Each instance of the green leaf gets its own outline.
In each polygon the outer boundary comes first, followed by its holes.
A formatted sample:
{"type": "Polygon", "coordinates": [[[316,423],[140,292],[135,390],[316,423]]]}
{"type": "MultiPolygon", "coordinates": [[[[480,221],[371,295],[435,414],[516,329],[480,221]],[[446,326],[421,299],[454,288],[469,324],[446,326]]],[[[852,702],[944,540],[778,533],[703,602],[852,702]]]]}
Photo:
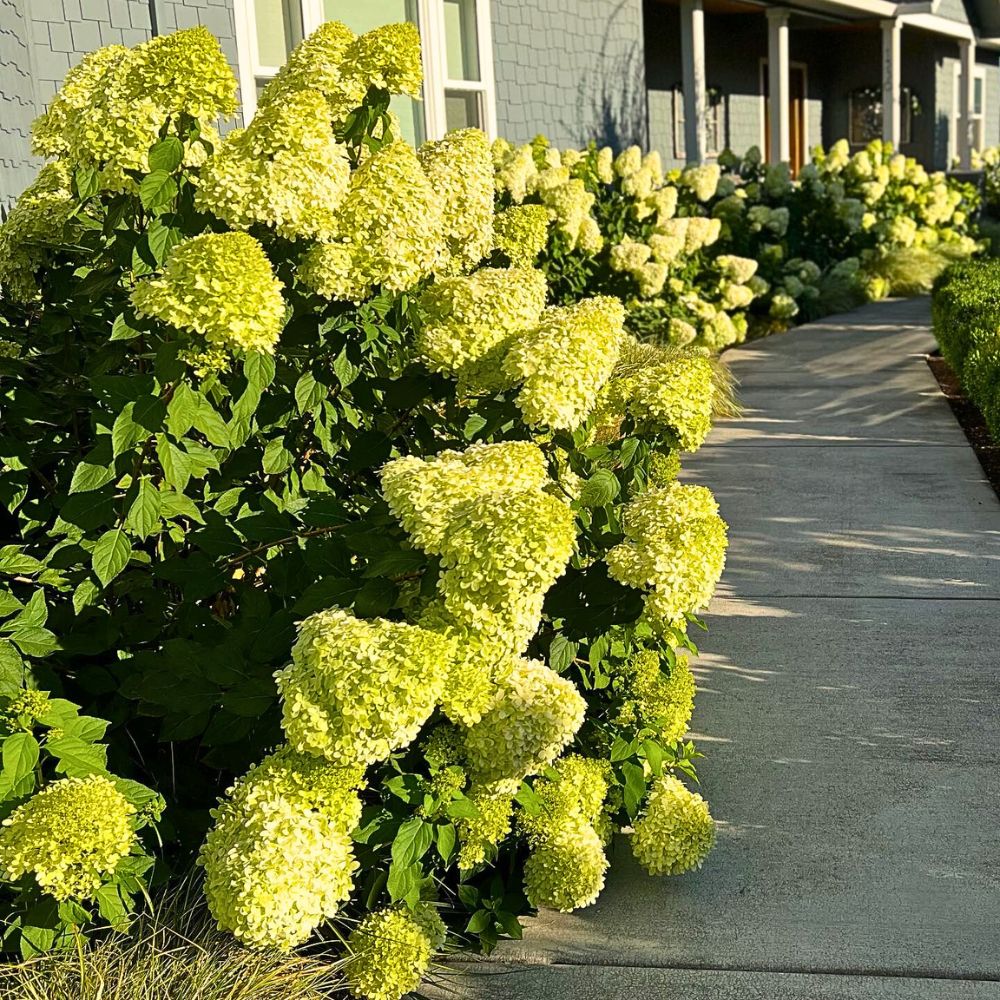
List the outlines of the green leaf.
{"type": "Polygon", "coordinates": [[[412,817],[401,825],[393,841],[391,851],[394,866],[406,867],[421,859],[431,845],[433,838],[433,827],[420,817],[412,817]]]}
{"type": "Polygon", "coordinates": [[[91,491],[101,488],[115,478],[114,465],[94,464],[85,459],[79,463],[74,471],[69,490],[71,494],[91,491]]]}
{"type": "Polygon", "coordinates": [[[201,524],[205,523],[199,509],[192,499],[181,493],[170,491],[165,491],[160,494],[161,509],[160,513],[165,518],[188,517],[201,524]]]}
{"type": "Polygon", "coordinates": [[[263,454],[262,467],[265,474],[279,474],[287,470],[294,461],[294,455],[285,446],[283,438],[275,438],[267,443],[263,454]]]}
{"type": "Polygon", "coordinates": [[[624,792],[624,803],[629,816],[633,818],[638,814],[639,806],[646,792],[646,780],[643,766],[630,762],[622,763],[622,774],[625,779],[624,792]]]}
{"type": "Polygon", "coordinates": [[[523,936],[523,929],[516,915],[507,911],[501,910],[495,914],[496,919],[501,925],[508,936],[516,940],[521,940],[523,936]]]}
{"type": "Polygon", "coordinates": [[[66,736],[75,736],[88,743],[93,743],[103,739],[109,725],[108,721],[95,717],[83,715],[70,719],[60,727],[66,736]]]}
{"type": "Polygon", "coordinates": [[[131,326],[128,322],[124,313],[118,315],[114,321],[110,338],[111,341],[121,341],[133,339],[142,335],[142,331],[131,326]]]}
{"type": "Polygon", "coordinates": [[[105,587],[124,569],[128,562],[132,552],[131,544],[121,527],[117,527],[106,531],[97,542],[92,555],[92,564],[94,571],[98,578],[105,587]]]}
{"type": "Polygon", "coordinates": [[[48,611],[45,601],[45,595],[43,590],[36,590],[28,602],[16,616],[6,623],[4,627],[14,630],[40,626],[46,623],[48,616],[48,611]]]}
{"type": "Polygon", "coordinates": [[[67,735],[46,741],[46,751],[58,760],[56,770],[70,777],[84,777],[91,774],[106,774],[107,770],[106,748],[98,744],[88,742],[78,736],[67,735]]]}
{"type": "Polygon", "coordinates": [[[225,421],[206,398],[200,396],[198,408],[194,420],[194,427],[200,431],[211,444],[217,447],[229,448],[231,443],[229,431],[225,421]]]}
{"type": "Polygon", "coordinates": [[[648,739],[643,742],[642,747],[643,753],[651,768],[653,775],[657,776],[661,774],[664,755],[663,748],[654,740],[648,739]]]}
{"type": "Polygon", "coordinates": [[[151,211],[162,208],[172,203],[177,194],[177,184],[171,175],[165,170],[155,170],[142,180],[139,189],[139,197],[144,209],[151,211]]]}
{"type": "Polygon", "coordinates": [[[579,650],[579,643],[570,640],[561,634],[557,634],[551,642],[549,650],[549,666],[558,673],[564,672],[573,662],[576,658],[579,650]]]}
{"type": "Polygon", "coordinates": [[[93,579],[88,576],[75,589],[72,600],[74,611],[78,616],[84,608],[94,604],[100,594],[100,589],[93,579]]]}
{"type": "Polygon", "coordinates": [[[165,223],[161,217],[152,221],[145,235],[146,242],[151,260],[158,266],[162,266],[173,247],[184,241],[184,235],[180,230],[165,223]]]}
{"type": "Polygon", "coordinates": [[[15,613],[25,606],[11,592],[4,590],[0,590],[0,617],[5,617],[15,613]]]}
{"type": "Polygon", "coordinates": [[[445,824],[439,824],[436,829],[436,844],[439,855],[447,865],[454,851],[456,845],[457,835],[455,826],[450,823],[445,824]]]}
{"type": "Polygon", "coordinates": [[[24,668],[21,656],[11,642],[7,639],[0,639],[0,695],[9,697],[17,693],[23,687],[24,673],[24,668]]]}
{"type": "Polygon", "coordinates": [[[149,151],[148,158],[149,166],[152,171],[160,171],[173,172],[183,162],[184,148],[178,137],[170,136],[155,144],[149,151]]]}
{"type": "Polygon", "coordinates": [[[134,403],[130,401],[116,417],[113,425],[111,435],[113,456],[115,457],[128,450],[148,436],[148,432],[133,420],[134,403]]]}
{"type": "Polygon", "coordinates": [[[473,819],[478,818],[480,814],[478,809],[471,800],[464,796],[463,797],[455,799],[447,805],[445,811],[450,818],[457,819],[463,818],[468,819],[473,819]]]}
{"type": "Polygon", "coordinates": [[[620,494],[620,484],[618,478],[608,469],[598,469],[584,484],[580,492],[579,501],[584,507],[602,507],[613,501],[620,494]]]}
{"type": "Polygon", "coordinates": [[[0,548],[0,572],[13,576],[33,574],[44,568],[44,564],[37,559],[23,552],[21,547],[16,545],[8,545],[0,548]]]}
{"type": "Polygon", "coordinates": [[[295,385],[294,395],[300,413],[304,413],[321,401],[327,391],[325,387],[316,381],[315,377],[308,371],[301,375],[295,385]]]}
{"type": "Polygon", "coordinates": [[[166,427],[170,434],[179,441],[194,424],[199,408],[197,393],[186,383],[182,382],[175,387],[173,395],[167,408],[167,416],[166,427]]]}
{"type": "Polygon", "coordinates": [[[463,435],[468,440],[472,440],[487,424],[486,418],[478,414],[473,414],[466,422],[463,429],[463,435]]]}
{"type": "Polygon", "coordinates": [[[28,777],[33,775],[40,756],[40,750],[39,743],[31,733],[19,732],[7,737],[2,743],[3,779],[13,786],[18,784],[28,777]]]}
{"type": "Polygon", "coordinates": [[[101,916],[113,928],[123,929],[128,921],[128,911],[122,900],[118,887],[112,883],[101,887],[94,897],[98,905],[98,909],[101,916]]]}
{"type": "Polygon", "coordinates": [[[466,933],[473,934],[479,934],[493,924],[493,915],[489,910],[481,909],[474,913],[470,919],[466,927],[466,933]]]}
{"type": "Polygon", "coordinates": [[[36,627],[12,630],[9,637],[25,656],[34,657],[44,657],[56,649],[58,644],[54,633],[45,628],[36,627]]]}
{"type": "Polygon", "coordinates": [[[540,815],[544,808],[543,801],[530,785],[523,781],[515,797],[515,799],[529,815],[540,815]]]}
{"type": "Polygon", "coordinates": [[[394,862],[390,866],[386,887],[389,892],[391,900],[395,902],[406,899],[410,894],[419,889],[419,885],[422,874],[422,869],[419,863],[402,866],[398,865],[394,862]]]}
{"type": "Polygon", "coordinates": [[[90,166],[79,166],[74,172],[74,183],[78,194],[81,200],[86,200],[97,194],[99,187],[99,174],[97,168],[90,166]]]}
{"type": "Polygon", "coordinates": [[[346,388],[354,382],[360,373],[360,369],[355,366],[347,359],[346,347],[339,354],[333,365],[333,369],[336,376],[343,387],[346,388]]]}
{"type": "Polygon", "coordinates": [[[140,482],[137,495],[130,508],[126,520],[126,527],[140,538],[146,538],[160,525],[161,495],[148,477],[144,477],[140,482]]]}
{"type": "Polygon", "coordinates": [[[156,450],[166,482],[175,488],[179,493],[183,493],[187,486],[191,476],[191,465],[187,454],[171,441],[163,433],[157,436],[156,450]]]}

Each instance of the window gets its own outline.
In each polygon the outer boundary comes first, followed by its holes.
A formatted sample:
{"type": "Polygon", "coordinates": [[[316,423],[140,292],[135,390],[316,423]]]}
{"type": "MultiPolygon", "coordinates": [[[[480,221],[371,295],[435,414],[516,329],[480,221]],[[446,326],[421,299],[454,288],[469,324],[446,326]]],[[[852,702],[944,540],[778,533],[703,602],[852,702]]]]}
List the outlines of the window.
{"type": "MultiPolygon", "coordinates": [[[[716,88],[708,88],[706,93],[705,130],[706,156],[717,157],[724,146],[723,133],[723,100],[721,92],[716,88]]],[[[675,159],[686,160],[685,113],[683,90],[679,84],[672,88],[673,120],[673,153],[675,159]]]]}
{"type": "Polygon", "coordinates": [[[405,138],[416,145],[426,138],[438,138],[451,129],[475,126],[495,136],[495,107],[489,10],[489,0],[238,0],[240,66],[244,114],[251,117],[260,91],[281,67],[293,47],[325,20],[340,20],[358,34],[383,24],[406,21],[416,24],[421,34],[424,68],[423,100],[418,102],[406,97],[393,97],[391,108],[400,118],[405,138]]]}
{"type": "MultiPolygon", "coordinates": [[[[881,87],[863,87],[852,92],[849,96],[849,142],[853,145],[862,146],[883,136],[883,108],[881,87]]],[[[909,87],[901,87],[901,112],[900,145],[912,142],[912,121],[917,101],[909,87]]]]}
{"type": "MultiPolygon", "coordinates": [[[[987,103],[986,68],[976,66],[973,73],[973,89],[970,113],[970,139],[973,150],[981,151],[991,144],[986,134],[986,115],[987,103]]],[[[961,92],[962,75],[960,62],[956,61],[954,69],[954,82],[951,120],[949,124],[949,162],[957,161],[960,152],[958,142],[960,122],[961,92]]]]}

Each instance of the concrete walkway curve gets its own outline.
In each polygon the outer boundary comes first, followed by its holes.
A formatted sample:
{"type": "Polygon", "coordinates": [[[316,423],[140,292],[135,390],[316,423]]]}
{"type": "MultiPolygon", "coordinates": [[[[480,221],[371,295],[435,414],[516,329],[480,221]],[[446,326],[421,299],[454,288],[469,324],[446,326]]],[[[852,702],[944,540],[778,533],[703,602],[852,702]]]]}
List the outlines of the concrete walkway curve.
{"type": "Polygon", "coordinates": [[[569,915],[546,913],[532,921],[524,942],[507,942],[490,963],[463,963],[436,980],[429,995],[500,1000],[669,998],[683,1000],[1000,1000],[1000,505],[921,355],[932,347],[927,299],[879,303],[740,348],[726,356],[741,384],[744,418],[719,425],[704,448],[685,464],[687,477],[713,488],[731,528],[730,560],[703,639],[694,730],[708,756],[699,769],[719,826],[719,844],[701,872],[674,879],[651,879],[635,865],[625,842],[615,844],[607,889],[595,907],[569,915]]]}

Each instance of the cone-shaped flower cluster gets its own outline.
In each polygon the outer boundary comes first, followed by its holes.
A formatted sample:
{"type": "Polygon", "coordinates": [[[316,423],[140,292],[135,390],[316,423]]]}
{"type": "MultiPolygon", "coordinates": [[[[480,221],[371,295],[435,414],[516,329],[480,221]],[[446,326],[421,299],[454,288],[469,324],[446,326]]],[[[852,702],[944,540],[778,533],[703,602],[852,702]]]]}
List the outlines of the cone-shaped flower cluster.
{"type": "Polygon", "coordinates": [[[504,369],[511,378],[522,383],[517,401],[527,424],[570,430],[583,422],[595,406],[601,388],[610,377],[617,359],[623,335],[624,309],[618,300],[603,296],[583,300],[575,305],[549,308],[536,328],[514,342],[504,362],[504,369]]]}
{"type": "Polygon", "coordinates": [[[548,238],[549,214],[543,205],[515,205],[498,213],[494,218],[493,226],[494,234],[494,247],[504,253],[514,266],[530,266],[545,246],[548,238]]]}
{"type": "Polygon", "coordinates": [[[362,768],[342,767],[285,748],[271,755],[239,779],[213,814],[215,824],[202,847],[199,862],[205,869],[205,890],[210,910],[221,927],[232,932],[247,945],[287,950],[305,941],[320,922],[334,915],[351,893],[356,865],[350,834],[362,814],[357,791],[362,781],[362,768]]]}
{"type": "Polygon", "coordinates": [[[446,667],[453,650],[452,641],[438,634],[412,625],[382,621],[363,621],[338,608],[312,615],[301,624],[291,664],[275,675],[283,701],[283,725],[290,743],[301,752],[318,755],[340,765],[368,764],[388,757],[392,751],[410,744],[435,708],[446,679],[446,667]]]}
{"type": "Polygon", "coordinates": [[[366,916],[351,934],[348,943],[350,954],[343,973],[352,996],[367,1000],[395,1000],[417,988],[428,968],[434,951],[443,944],[445,929],[442,920],[431,907],[423,906],[416,912],[395,908],[380,910],[366,916]]]}
{"type": "Polygon", "coordinates": [[[663,629],[682,626],[686,615],[702,609],[711,597],[723,569],[727,544],[726,524],[718,515],[718,506],[708,488],[675,483],[670,486],[649,488],[626,506],[623,518],[626,541],[609,551],[606,560],[610,574],[622,583],[641,589],[649,588],[645,602],[646,614],[652,624],[663,629]]]}
{"type": "Polygon", "coordinates": [[[605,764],[570,754],[557,762],[554,776],[536,781],[534,787],[542,806],[538,813],[520,812],[519,825],[528,838],[532,852],[525,866],[525,892],[531,904],[569,911],[592,904],[603,889],[608,862],[603,848],[607,825],[603,810],[608,790],[605,764]]]}
{"type": "Polygon", "coordinates": [[[288,238],[331,239],[335,232],[337,208],[347,189],[351,171],[345,149],[336,142],[330,130],[328,110],[322,95],[317,90],[304,90],[289,94],[282,103],[264,106],[245,130],[233,130],[201,170],[195,205],[236,227],[245,229],[256,223],[272,226],[279,235],[288,238]]]}
{"type": "Polygon", "coordinates": [[[40,888],[59,900],[91,898],[99,889],[103,878],[111,874],[136,843],[133,819],[136,811],[110,779],[98,774],[80,778],[67,778],[52,782],[21,805],[4,821],[0,833],[0,868],[5,879],[12,881],[31,873],[40,888]]]}
{"type": "Polygon", "coordinates": [[[62,158],[72,165],[98,169],[101,186],[112,191],[130,185],[128,171],[149,171],[148,153],[166,124],[187,115],[207,126],[219,116],[230,116],[235,110],[236,81],[217,40],[206,28],[200,27],[158,36],[131,49],[111,45],[85,57],[68,75],[46,112],[33,124],[33,147],[41,156],[62,158]]]}
{"type": "Polygon", "coordinates": [[[663,671],[660,654],[650,648],[637,652],[627,659],[617,671],[623,697],[617,720],[617,724],[652,729],[663,743],[680,741],[687,733],[694,705],[695,681],[686,657],[678,656],[667,674],[663,671]]]}
{"type": "Polygon", "coordinates": [[[273,274],[269,260],[260,244],[248,234],[231,232],[196,236],[174,248],[161,277],[141,282],[132,293],[132,302],[138,314],[153,317],[177,328],[203,336],[208,343],[233,350],[273,353],[284,322],[285,305],[281,293],[283,285],[273,274]]]}
{"type": "Polygon", "coordinates": [[[677,777],[664,776],[656,780],[648,796],[645,814],[635,823],[632,844],[633,853],[641,865],[652,875],[678,875],[700,866],[715,842],[715,827],[707,803],[701,795],[688,789],[677,777]]]}

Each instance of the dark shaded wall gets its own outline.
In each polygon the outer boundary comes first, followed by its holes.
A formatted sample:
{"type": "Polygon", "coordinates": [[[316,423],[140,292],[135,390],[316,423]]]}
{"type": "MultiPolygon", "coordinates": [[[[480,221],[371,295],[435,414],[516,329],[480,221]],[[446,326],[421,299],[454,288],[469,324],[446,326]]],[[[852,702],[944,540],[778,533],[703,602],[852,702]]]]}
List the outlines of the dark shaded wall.
{"type": "Polygon", "coordinates": [[[541,131],[558,146],[584,146],[590,139],[619,148],[634,143],[647,146],[647,107],[644,71],[642,0],[492,0],[491,9],[496,86],[498,134],[514,142],[525,142],[541,131]]]}

